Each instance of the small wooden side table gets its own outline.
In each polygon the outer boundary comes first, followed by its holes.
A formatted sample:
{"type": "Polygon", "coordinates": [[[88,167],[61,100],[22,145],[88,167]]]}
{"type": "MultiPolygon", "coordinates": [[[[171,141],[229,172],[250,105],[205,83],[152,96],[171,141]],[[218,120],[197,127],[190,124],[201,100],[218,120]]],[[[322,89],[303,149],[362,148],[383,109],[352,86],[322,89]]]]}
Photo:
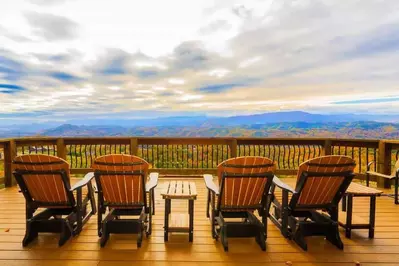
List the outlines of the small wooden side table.
{"type": "Polygon", "coordinates": [[[194,204],[194,200],[196,200],[197,196],[196,186],[194,182],[182,181],[169,181],[164,184],[165,185],[164,190],[160,193],[165,200],[164,235],[164,242],[168,241],[168,232],[185,232],[189,233],[189,241],[192,242],[193,240],[194,204]],[[171,199],[179,199],[188,200],[188,204],[189,222],[188,227],[184,216],[177,216],[179,220],[179,226],[175,226],[173,227],[169,226],[169,221],[172,220],[171,209],[171,199]]]}
{"type": "MultiPolygon", "coordinates": [[[[375,221],[376,201],[376,197],[381,195],[382,191],[372,188],[356,183],[352,182],[348,188],[342,200],[342,214],[346,212],[346,221],[339,219],[339,225],[345,228],[346,231],[345,234],[347,238],[351,238],[351,229],[369,229],[369,238],[374,238],[375,221]],[[353,217],[353,197],[370,197],[370,213],[368,222],[359,217],[353,217]],[[354,224],[353,218],[355,218],[355,222],[354,224]]],[[[341,217],[345,215],[340,215],[341,217]]]]}

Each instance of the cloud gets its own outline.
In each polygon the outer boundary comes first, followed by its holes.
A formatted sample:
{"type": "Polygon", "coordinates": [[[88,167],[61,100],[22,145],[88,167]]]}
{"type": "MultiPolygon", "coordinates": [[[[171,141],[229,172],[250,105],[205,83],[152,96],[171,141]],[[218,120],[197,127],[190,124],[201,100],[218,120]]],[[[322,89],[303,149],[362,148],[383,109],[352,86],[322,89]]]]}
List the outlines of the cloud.
{"type": "Polygon", "coordinates": [[[34,30],[34,33],[48,41],[61,41],[73,39],[78,36],[78,24],[75,22],[65,17],[46,13],[40,13],[31,11],[26,13],[25,16],[28,22],[34,30]]]}
{"type": "Polygon", "coordinates": [[[399,23],[394,24],[385,24],[377,27],[371,30],[365,34],[357,38],[358,40],[351,40],[355,43],[355,47],[351,49],[347,52],[345,52],[345,56],[352,57],[372,56],[379,53],[383,53],[399,51],[399,23]]]}
{"type": "Polygon", "coordinates": [[[0,93],[11,94],[13,94],[19,91],[23,91],[26,90],[25,88],[17,85],[7,84],[0,84],[0,93]]]}
{"type": "Polygon", "coordinates": [[[38,5],[46,5],[44,6],[58,5],[64,3],[68,2],[66,1],[72,1],[70,0],[30,0],[31,3],[38,5]]]}
{"type": "Polygon", "coordinates": [[[213,60],[212,54],[205,50],[202,43],[198,41],[191,41],[187,42],[184,42],[175,48],[173,52],[174,57],[174,61],[172,61],[173,67],[178,70],[195,69],[202,69],[207,67],[213,60]]]}
{"type": "Polygon", "coordinates": [[[350,1],[310,0],[305,1],[275,0],[234,0],[181,2],[171,0],[166,3],[150,0],[139,4],[127,3],[123,6],[108,1],[97,1],[93,10],[91,1],[56,1],[63,6],[47,6],[46,1],[17,5],[12,2],[3,7],[8,16],[0,17],[0,41],[4,48],[0,52],[0,84],[20,86],[29,90],[12,89],[13,93],[2,93],[1,101],[2,111],[9,113],[48,111],[56,115],[75,115],[81,112],[93,114],[120,112],[144,113],[148,111],[190,113],[194,110],[214,115],[289,110],[302,110],[326,112],[363,112],[372,101],[374,112],[398,112],[392,106],[398,102],[381,102],[397,97],[399,49],[399,29],[398,1],[378,0],[350,1]],[[175,4],[183,4],[185,12],[177,12],[175,4]],[[26,37],[25,41],[18,41],[19,35],[26,37]],[[38,6],[47,13],[38,13],[38,6]],[[10,36],[17,31],[18,36],[10,36]]]}
{"type": "Polygon", "coordinates": [[[219,19],[209,23],[209,24],[205,26],[200,28],[199,31],[200,33],[205,35],[213,33],[220,31],[230,30],[232,27],[232,25],[227,21],[225,20],[219,19]]]}
{"type": "Polygon", "coordinates": [[[26,73],[26,68],[24,64],[7,56],[2,56],[1,54],[6,54],[8,53],[4,51],[2,52],[0,51],[0,79],[3,75],[3,79],[9,81],[17,81],[23,77],[26,73]]]}

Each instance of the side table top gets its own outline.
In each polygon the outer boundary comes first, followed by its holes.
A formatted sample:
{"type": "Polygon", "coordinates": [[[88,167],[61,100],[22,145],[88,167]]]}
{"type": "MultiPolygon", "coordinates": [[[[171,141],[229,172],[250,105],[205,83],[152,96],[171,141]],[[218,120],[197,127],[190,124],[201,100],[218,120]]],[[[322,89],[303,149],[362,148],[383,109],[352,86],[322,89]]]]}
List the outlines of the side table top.
{"type": "Polygon", "coordinates": [[[168,181],[164,183],[164,188],[161,193],[163,199],[193,199],[195,200],[197,196],[196,186],[194,182],[182,181],[168,181]]]}
{"type": "Polygon", "coordinates": [[[378,195],[378,196],[382,194],[382,191],[372,188],[368,187],[358,183],[352,182],[351,183],[346,192],[346,194],[362,195],[365,196],[378,195]]]}

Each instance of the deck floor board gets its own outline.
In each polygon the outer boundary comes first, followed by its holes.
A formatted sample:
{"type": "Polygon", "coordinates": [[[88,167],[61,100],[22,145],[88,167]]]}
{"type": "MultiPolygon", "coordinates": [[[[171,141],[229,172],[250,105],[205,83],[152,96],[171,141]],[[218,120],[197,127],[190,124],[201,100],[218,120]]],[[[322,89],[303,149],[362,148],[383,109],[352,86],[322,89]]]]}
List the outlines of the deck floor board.
{"type": "MultiPolygon", "coordinates": [[[[92,217],[80,235],[68,242],[62,247],[57,247],[58,235],[52,234],[43,234],[34,242],[25,248],[20,245],[25,231],[24,208],[24,199],[16,187],[0,190],[0,265],[97,265],[101,266],[110,265],[177,265],[203,265],[210,263],[214,265],[260,265],[279,266],[291,262],[293,266],[328,265],[355,265],[356,260],[363,265],[398,265],[399,257],[399,206],[394,205],[391,198],[383,197],[377,198],[376,229],[375,239],[371,240],[367,238],[367,230],[352,230],[352,239],[346,239],[341,228],[341,237],[345,245],[344,251],[339,250],[320,237],[307,238],[309,248],[307,252],[302,251],[295,243],[283,238],[277,228],[270,221],[268,228],[267,251],[263,252],[256,243],[254,239],[229,239],[229,252],[224,252],[221,243],[213,240],[210,233],[210,224],[205,215],[206,201],[206,189],[202,179],[193,179],[197,187],[198,198],[195,202],[194,243],[188,243],[188,234],[171,234],[169,242],[164,243],[163,238],[164,201],[160,195],[162,183],[166,181],[161,179],[159,187],[156,191],[156,214],[153,218],[153,235],[148,239],[144,239],[142,247],[137,249],[135,235],[112,235],[105,248],[100,248],[96,230],[96,217],[92,217]]],[[[354,198],[354,214],[364,219],[368,218],[369,199],[359,198],[354,198]]],[[[187,212],[187,204],[185,200],[172,200],[172,212],[187,212]]],[[[292,185],[295,179],[285,179],[292,185]]]]}

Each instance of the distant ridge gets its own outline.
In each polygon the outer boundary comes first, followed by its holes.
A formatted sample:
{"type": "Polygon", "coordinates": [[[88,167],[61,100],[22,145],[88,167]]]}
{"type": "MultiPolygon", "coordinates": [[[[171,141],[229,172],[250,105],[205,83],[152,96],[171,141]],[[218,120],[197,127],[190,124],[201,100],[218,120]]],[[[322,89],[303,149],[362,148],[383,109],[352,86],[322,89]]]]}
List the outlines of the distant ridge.
{"type": "MultiPolygon", "coordinates": [[[[64,123],[57,124],[53,122],[43,123],[41,128],[39,124],[4,126],[0,126],[0,137],[41,135],[50,136],[117,136],[124,135],[153,136],[158,135],[162,132],[168,136],[172,135],[181,136],[185,135],[190,136],[195,136],[195,132],[194,128],[198,128],[202,135],[211,136],[218,136],[229,135],[234,128],[241,129],[251,129],[262,128],[265,130],[272,128],[277,128],[282,132],[284,127],[285,135],[292,131],[310,128],[316,129],[327,128],[333,133],[337,130],[350,127],[357,128],[361,127],[362,129],[389,126],[396,128],[397,123],[399,123],[399,116],[389,115],[365,115],[343,114],[314,114],[301,111],[289,111],[285,112],[274,112],[258,114],[223,117],[193,116],[186,116],[164,117],[148,119],[128,119],[118,118],[69,120],[64,123]],[[182,128],[186,128],[188,132],[181,132],[182,128]],[[209,128],[209,134],[205,132],[209,128]]],[[[242,135],[251,135],[253,132],[244,133],[242,135]]],[[[254,135],[264,135],[261,131],[254,135]]]]}
{"type": "Polygon", "coordinates": [[[48,130],[43,131],[40,135],[44,136],[59,137],[92,137],[97,136],[101,137],[106,136],[149,136],[168,137],[172,136],[179,137],[268,137],[320,137],[343,138],[348,138],[399,139],[399,124],[368,121],[361,121],[359,122],[290,122],[259,124],[232,126],[221,125],[217,126],[202,125],[194,126],[158,126],[154,127],[144,126],[123,127],[117,126],[79,126],[67,124],[48,130]]]}

